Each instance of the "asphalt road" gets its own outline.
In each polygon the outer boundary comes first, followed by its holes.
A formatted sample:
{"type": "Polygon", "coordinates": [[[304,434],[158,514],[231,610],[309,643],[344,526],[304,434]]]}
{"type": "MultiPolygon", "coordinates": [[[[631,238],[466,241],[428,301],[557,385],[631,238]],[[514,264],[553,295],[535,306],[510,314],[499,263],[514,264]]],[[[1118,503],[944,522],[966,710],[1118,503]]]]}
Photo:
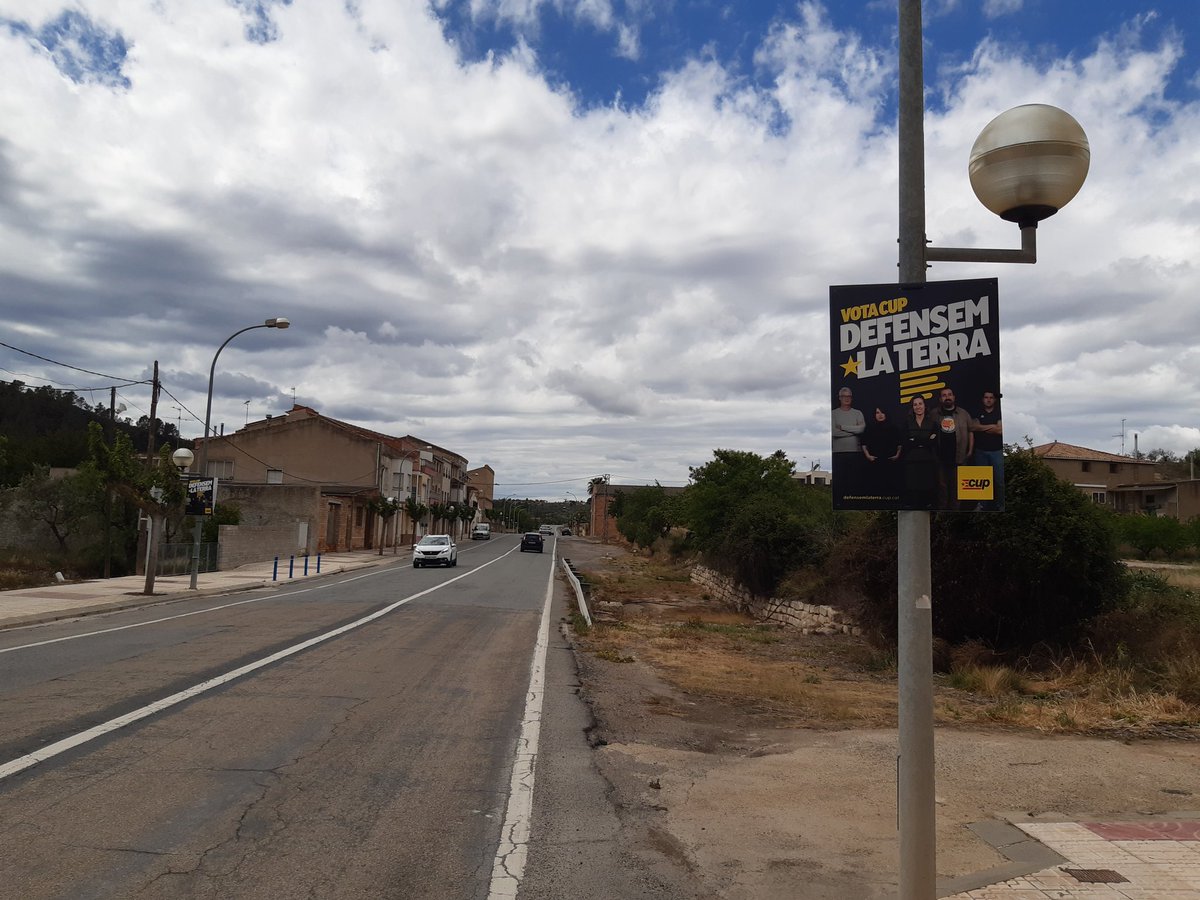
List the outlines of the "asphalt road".
{"type": "MultiPolygon", "coordinates": [[[[483,542],[463,542],[458,568],[414,570],[404,563],[269,591],[206,598],[0,634],[0,767],[120,717],[381,611],[412,598],[373,620],[288,655],[0,779],[0,896],[25,898],[190,897],[484,898],[488,896],[554,554],[521,554],[512,535],[483,542]]],[[[565,658],[551,662],[555,712],[546,730],[547,747],[568,746],[579,763],[587,752],[565,658]]],[[[552,802],[539,827],[559,829],[552,802]]],[[[562,768],[553,759],[541,768],[549,778],[562,768]]],[[[560,638],[550,652],[564,653],[560,638]]]]}

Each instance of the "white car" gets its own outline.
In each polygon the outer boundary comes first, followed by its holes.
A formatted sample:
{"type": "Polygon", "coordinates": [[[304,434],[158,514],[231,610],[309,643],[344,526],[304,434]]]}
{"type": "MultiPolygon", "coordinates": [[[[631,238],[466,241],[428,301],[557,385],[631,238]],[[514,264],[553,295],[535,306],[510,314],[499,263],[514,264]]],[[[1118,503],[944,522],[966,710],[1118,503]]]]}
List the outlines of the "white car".
{"type": "Polygon", "coordinates": [[[539,533],[543,535],[554,535],[554,526],[547,524],[542,524],[539,528],[539,533]]]}
{"type": "Polygon", "coordinates": [[[457,566],[457,546],[449,535],[442,535],[426,535],[413,547],[413,567],[418,568],[431,565],[451,567],[457,566]]]}

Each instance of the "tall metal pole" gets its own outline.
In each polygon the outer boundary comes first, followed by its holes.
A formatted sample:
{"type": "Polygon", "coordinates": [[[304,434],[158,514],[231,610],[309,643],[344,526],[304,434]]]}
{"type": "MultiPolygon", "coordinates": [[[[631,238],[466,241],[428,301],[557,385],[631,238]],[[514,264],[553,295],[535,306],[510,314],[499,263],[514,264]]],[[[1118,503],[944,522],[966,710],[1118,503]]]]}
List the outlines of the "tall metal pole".
{"type": "MultiPolygon", "coordinates": [[[[933,900],[936,895],[936,856],[930,530],[930,513],[922,511],[899,511],[898,516],[898,656],[899,705],[898,809],[901,900],[933,900]]],[[[920,286],[926,282],[923,104],[923,61],[921,0],[899,0],[899,91],[898,114],[899,172],[899,279],[904,284],[920,286]]]]}
{"type": "MultiPolygon", "coordinates": [[[[203,477],[207,477],[208,443],[210,435],[211,413],[215,367],[220,354],[223,350],[234,338],[247,331],[259,328],[287,328],[291,324],[287,318],[268,319],[264,324],[249,326],[236,331],[223,342],[214,355],[210,368],[207,391],[206,409],[202,444],[200,450],[199,474],[203,477]]],[[[192,564],[189,587],[192,591],[197,589],[202,530],[202,518],[197,515],[194,527],[192,564]]]]}

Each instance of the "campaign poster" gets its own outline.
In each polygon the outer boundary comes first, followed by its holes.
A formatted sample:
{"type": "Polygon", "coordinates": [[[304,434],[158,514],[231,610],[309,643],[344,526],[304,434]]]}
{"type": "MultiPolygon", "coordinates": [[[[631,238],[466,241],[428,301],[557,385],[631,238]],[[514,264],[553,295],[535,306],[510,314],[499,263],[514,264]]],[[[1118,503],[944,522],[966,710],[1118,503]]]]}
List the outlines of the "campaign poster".
{"type": "Polygon", "coordinates": [[[997,278],[905,284],[831,286],[830,291],[831,326],[832,486],[835,509],[994,511],[1003,510],[1003,467],[997,278]]]}
{"type": "Polygon", "coordinates": [[[196,475],[189,475],[187,482],[187,499],[185,514],[189,516],[209,516],[214,514],[217,481],[216,477],[208,477],[196,475]]]}

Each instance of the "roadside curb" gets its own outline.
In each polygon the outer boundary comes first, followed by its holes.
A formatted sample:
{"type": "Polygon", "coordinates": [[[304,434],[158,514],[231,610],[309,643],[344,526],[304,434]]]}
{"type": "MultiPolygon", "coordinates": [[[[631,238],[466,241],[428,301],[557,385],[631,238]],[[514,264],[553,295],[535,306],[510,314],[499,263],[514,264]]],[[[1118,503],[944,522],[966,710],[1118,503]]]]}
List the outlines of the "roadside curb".
{"type": "Polygon", "coordinates": [[[272,580],[268,574],[259,580],[241,584],[224,584],[145,595],[140,593],[126,593],[111,601],[98,601],[86,606],[30,613],[26,616],[0,621],[0,632],[145,607],[152,607],[201,597],[226,595],[258,590],[276,589],[286,584],[328,577],[362,569],[375,568],[400,562],[402,557],[386,557],[348,564],[342,563],[318,573],[305,576],[272,580]]]}

